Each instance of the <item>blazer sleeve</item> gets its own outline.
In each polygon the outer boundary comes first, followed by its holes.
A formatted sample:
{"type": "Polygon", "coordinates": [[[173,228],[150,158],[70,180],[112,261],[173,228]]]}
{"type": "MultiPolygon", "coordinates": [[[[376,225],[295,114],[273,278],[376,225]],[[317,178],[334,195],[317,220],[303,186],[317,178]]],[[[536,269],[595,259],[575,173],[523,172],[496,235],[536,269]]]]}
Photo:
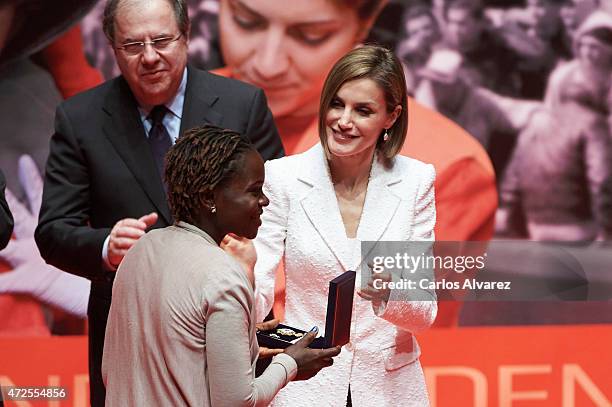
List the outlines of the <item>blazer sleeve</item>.
{"type": "Polygon", "coordinates": [[[288,170],[280,165],[280,161],[271,161],[266,163],[266,177],[264,185],[264,192],[271,202],[264,210],[262,217],[262,224],[254,241],[257,254],[257,261],[255,267],[255,298],[256,320],[261,321],[266,317],[272,308],[274,301],[274,291],[275,277],[280,261],[284,254],[288,220],[289,204],[288,197],[284,190],[283,172],[288,170]]]}
{"type": "MultiPolygon", "coordinates": [[[[435,291],[420,289],[415,290],[411,289],[402,290],[398,289],[392,289],[390,294],[389,301],[378,309],[374,308],[375,314],[401,329],[415,333],[419,332],[431,326],[437,314],[437,304],[435,291]]],[[[434,238],[434,228],[436,221],[436,214],[434,190],[435,171],[432,165],[427,165],[422,175],[422,179],[415,198],[415,211],[412,228],[411,242],[425,242],[419,244],[419,255],[425,244],[427,249],[426,253],[432,254],[434,238]]],[[[424,269],[419,271],[425,279],[434,280],[433,271],[424,269]]],[[[407,276],[402,275],[393,277],[405,278],[415,281],[415,275],[407,276]]]]}
{"type": "Polygon", "coordinates": [[[223,267],[227,276],[225,280],[235,280],[229,284],[216,284],[221,288],[217,292],[216,298],[206,305],[206,323],[205,334],[208,381],[211,405],[216,407],[223,406],[231,407],[238,406],[268,406],[278,391],[297,375],[297,365],[294,359],[287,355],[277,355],[262,375],[256,378],[253,369],[250,339],[254,338],[251,324],[252,294],[249,288],[249,283],[239,265],[223,267]]]}
{"type": "Polygon", "coordinates": [[[265,95],[261,89],[257,89],[252,101],[246,131],[246,135],[255,147],[265,161],[277,158],[283,157],[285,153],[279,134],[274,122],[272,114],[268,106],[265,95]]]}
{"type": "Polygon", "coordinates": [[[4,176],[0,170],[0,250],[4,248],[8,243],[12,234],[14,223],[13,218],[5,198],[5,190],[6,184],[4,176]]]}
{"type": "Polygon", "coordinates": [[[70,273],[95,280],[104,272],[102,265],[102,244],[110,232],[110,228],[94,229],[89,224],[92,197],[90,193],[88,166],[72,128],[70,119],[60,104],[56,113],[55,133],[51,138],[49,158],[47,162],[42,203],[39,221],[35,234],[36,242],[43,258],[50,264],[70,273]]]}

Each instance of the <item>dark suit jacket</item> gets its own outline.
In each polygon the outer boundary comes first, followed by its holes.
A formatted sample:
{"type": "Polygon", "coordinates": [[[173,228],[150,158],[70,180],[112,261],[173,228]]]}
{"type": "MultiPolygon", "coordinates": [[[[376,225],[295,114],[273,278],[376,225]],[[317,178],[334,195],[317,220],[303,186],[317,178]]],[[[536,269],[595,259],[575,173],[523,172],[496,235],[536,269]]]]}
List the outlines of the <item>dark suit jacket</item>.
{"type": "Polygon", "coordinates": [[[13,229],[13,219],[5,198],[5,190],[6,184],[4,176],[0,170],[0,250],[4,248],[8,243],[10,239],[13,229]]]}
{"type": "MultiPolygon", "coordinates": [[[[68,272],[91,279],[94,283],[107,280],[109,275],[102,266],[101,256],[103,243],[113,225],[119,220],[126,217],[137,218],[154,210],[160,215],[156,227],[168,226],[172,221],[162,183],[159,178],[134,98],[123,78],[118,77],[66,101],[59,106],[56,113],[56,131],[52,138],[46,170],[43,200],[36,240],[42,255],[48,263],[68,272]]],[[[189,67],[188,77],[180,132],[207,123],[234,130],[248,137],[266,160],[284,155],[282,145],[262,91],[246,84],[189,67]]]]}
{"type": "MultiPolygon", "coordinates": [[[[111,302],[112,284],[115,274],[104,269],[102,258],[102,246],[112,227],[119,220],[127,217],[136,218],[154,211],[160,215],[155,227],[165,227],[173,222],[162,183],[137,108],[137,104],[125,80],[118,77],[66,101],[59,106],[56,113],[55,133],[52,137],[46,170],[43,197],[38,228],[35,237],[42,256],[48,263],[66,271],[92,280],[88,311],[89,330],[90,399],[92,407],[104,405],[105,392],[100,371],[106,323],[111,302]]],[[[251,141],[265,159],[281,157],[284,151],[263,92],[247,84],[221,77],[189,67],[180,132],[204,124],[212,124],[239,132],[251,141]]]]}

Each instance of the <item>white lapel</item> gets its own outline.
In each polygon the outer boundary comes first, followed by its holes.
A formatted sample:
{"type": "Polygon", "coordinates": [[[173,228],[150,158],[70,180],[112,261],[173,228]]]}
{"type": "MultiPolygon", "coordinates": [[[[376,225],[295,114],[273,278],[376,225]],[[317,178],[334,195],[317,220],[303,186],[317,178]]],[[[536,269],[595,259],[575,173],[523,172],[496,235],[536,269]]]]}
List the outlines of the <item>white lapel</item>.
{"type": "MultiPolygon", "coordinates": [[[[313,226],[345,270],[355,268],[355,261],[352,257],[352,252],[346,236],[346,231],[342,220],[327,163],[322,147],[320,143],[303,154],[302,162],[296,178],[312,187],[300,200],[301,205],[313,226]]],[[[390,186],[402,181],[401,171],[396,167],[388,169],[378,160],[374,160],[371,171],[363,209],[357,233],[357,239],[361,241],[377,241],[381,239],[395,215],[401,201],[399,197],[391,191],[390,186]]]]}
{"type": "Polygon", "coordinates": [[[340,213],[337,200],[333,187],[326,158],[320,142],[302,155],[302,163],[297,175],[298,180],[313,187],[299,201],[308,218],[327,246],[345,270],[349,270],[352,264],[350,251],[343,222],[340,213]]]}
{"type": "Polygon", "coordinates": [[[376,159],[373,162],[365,200],[357,234],[357,238],[361,241],[377,241],[381,239],[395,215],[401,201],[400,197],[391,191],[390,186],[402,181],[401,176],[401,172],[398,167],[399,163],[395,162],[394,168],[386,168],[380,160],[376,159]]]}

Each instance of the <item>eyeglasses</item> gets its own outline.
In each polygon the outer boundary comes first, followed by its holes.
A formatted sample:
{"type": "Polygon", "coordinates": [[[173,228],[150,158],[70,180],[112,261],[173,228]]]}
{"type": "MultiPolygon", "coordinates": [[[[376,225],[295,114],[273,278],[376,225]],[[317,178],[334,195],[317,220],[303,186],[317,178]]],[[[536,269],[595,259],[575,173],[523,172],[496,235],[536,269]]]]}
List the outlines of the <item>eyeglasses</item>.
{"type": "Polygon", "coordinates": [[[126,54],[133,55],[137,55],[141,53],[145,50],[146,45],[150,45],[157,51],[163,51],[169,46],[180,38],[182,34],[177,35],[179,36],[173,37],[165,37],[154,39],[150,41],[137,41],[124,44],[120,46],[115,47],[116,49],[123,50],[126,54]]]}

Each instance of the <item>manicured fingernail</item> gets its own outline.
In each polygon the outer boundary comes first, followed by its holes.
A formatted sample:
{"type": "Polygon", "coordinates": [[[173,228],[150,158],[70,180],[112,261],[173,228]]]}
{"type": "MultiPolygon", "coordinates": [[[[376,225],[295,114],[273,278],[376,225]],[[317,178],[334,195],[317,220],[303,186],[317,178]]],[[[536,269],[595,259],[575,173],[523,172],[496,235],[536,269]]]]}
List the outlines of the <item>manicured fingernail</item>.
{"type": "Polygon", "coordinates": [[[311,328],[310,332],[317,333],[318,333],[318,328],[317,326],[313,326],[315,327],[311,328]]]}

